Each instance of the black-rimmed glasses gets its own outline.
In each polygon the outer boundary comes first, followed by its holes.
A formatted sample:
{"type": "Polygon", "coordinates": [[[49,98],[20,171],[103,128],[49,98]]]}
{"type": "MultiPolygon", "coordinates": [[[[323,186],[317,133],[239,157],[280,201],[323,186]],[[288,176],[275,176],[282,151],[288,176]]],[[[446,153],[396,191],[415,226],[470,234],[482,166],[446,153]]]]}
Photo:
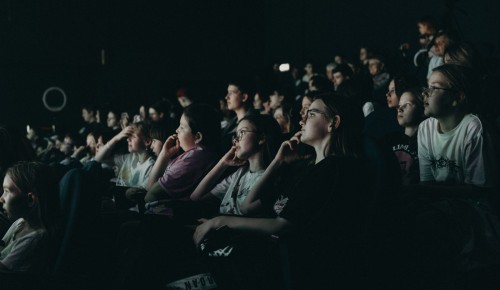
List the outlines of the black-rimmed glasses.
{"type": "Polygon", "coordinates": [[[233,144],[240,141],[246,133],[258,133],[258,131],[254,131],[243,129],[234,134],[232,140],[233,144]]]}
{"type": "Polygon", "coordinates": [[[307,109],[305,116],[305,120],[309,120],[308,119],[315,116],[315,114],[321,114],[325,116],[326,118],[330,118],[330,116],[328,114],[317,109],[309,109],[308,111],[307,109]]]}
{"type": "Polygon", "coordinates": [[[429,86],[430,87],[423,87],[422,90],[422,95],[425,96],[429,97],[432,96],[435,90],[442,90],[447,91],[456,92],[456,90],[451,88],[445,88],[429,86]]]}

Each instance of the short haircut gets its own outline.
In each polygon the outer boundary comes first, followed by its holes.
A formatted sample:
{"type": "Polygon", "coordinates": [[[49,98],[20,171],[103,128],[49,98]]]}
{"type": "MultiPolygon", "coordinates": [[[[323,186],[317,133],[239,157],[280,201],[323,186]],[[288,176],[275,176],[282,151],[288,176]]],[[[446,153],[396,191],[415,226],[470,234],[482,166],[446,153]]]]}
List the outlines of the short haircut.
{"type": "Polygon", "coordinates": [[[221,136],[220,131],[221,129],[218,114],[214,107],[205,104],[193,103],[185,108],[183,113],[193,134],[200,132],[203,136],[202,140],[200,144],[205,146],[216,153],[218,151],[221,140],[221,136]]]}
{"type": "Polygon", "coordinates": [[[243,79],[233,79],[228,82],[229,85],[233,85],[237,87],[239,91],[243,94],[247,94],[249,96],[253,96],[253,93],[254,91],[252,87],[248,81],[243,79]]]}
{"type": "Polygon", "coordinates": [[[151,124],[150,133],[152,139],[160,140],[160,141],[164,142],[168,137],[169,131],[167,127],[163,122],[155,122],[151,124]]]}
{"type": "Polygon", "coordinates": [[[333,69],[333,73],[335,73],[339,72],[345,77],[352,77],[353,73],[353,72],[350,66],[344,63],[341,63],[343,64],[339,64],[336,68],[333,69]]]}

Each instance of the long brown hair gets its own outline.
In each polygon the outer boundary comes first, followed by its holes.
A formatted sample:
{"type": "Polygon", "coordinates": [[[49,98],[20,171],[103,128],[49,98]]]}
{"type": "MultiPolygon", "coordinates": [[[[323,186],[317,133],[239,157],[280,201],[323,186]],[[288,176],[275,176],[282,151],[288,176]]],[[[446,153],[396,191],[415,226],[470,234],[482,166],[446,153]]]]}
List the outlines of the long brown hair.
{"type": "Polygon", "coordinates": [[[362,110],[354,103],[348,99],[334,94],[329,93],[327,94],[322,94],[315,97],[315,100],[322,100],[324,103],[328,117],[333,118],[336,116],[340,116],[340,121],[339,126],[332,131],[329,144],[325,149],[325,156],[332,155],[340,155],[358,158],[362,156],[362,132],[364,125],[364,119],[362,110]]]}
{"type": "Polygon", "coordinates": [[[6,173],[12,180],[19,189],[22,195],[27,195],[31,193],[35,196],[37,201],[33,207],[27,212],[28,222],[32,221],[36,224],[29,224],[35,228],[43,227],[50,231],[52,230],[51,227],[55,225],[59,215],[58,190],[58,184],[54,170],[49,166],[39,162],[31,162],[21,161],[9,168],[6,173]]]}

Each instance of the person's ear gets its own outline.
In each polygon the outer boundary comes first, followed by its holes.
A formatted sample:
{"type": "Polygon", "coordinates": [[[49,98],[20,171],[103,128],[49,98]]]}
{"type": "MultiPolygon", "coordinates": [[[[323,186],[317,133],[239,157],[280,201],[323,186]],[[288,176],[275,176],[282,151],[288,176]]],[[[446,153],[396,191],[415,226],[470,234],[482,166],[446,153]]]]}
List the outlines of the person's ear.
{"type": "Polygon", "coordinates": [[[163,111],[162,113],[159,114],[160,118],[163,119],[164,115],[163,111]]]}
{"type": "Polygon", "coordinates": [[[147,138],[145,141],[144,139],[144,143],[147,148],[149,148],[151,146],[152,142],[152,138],[147,138]]]}
{"type": "Polygon", "coordinates": [[[249,97],[247,93],[243,93],[242,96],[242,101],[245,102],[247,101],[249,97]]]}
{"type": "Polygon", "coordinates": [[[330,133],[335,130],[339,127],[341,121],[341,117],[339,115],[335,115],[337,116],[334,116],[332,121],[331,121],[329,125],[328,132],[330,132],[330,133]]]}
{"type": "Polygon", "coordinates": [[[32,207],[36,204],[38,203],[38,199],[36,195],[34,193],[30,192],[29,194],[28,192],[27,199],[27,203],[28,207],[32,207]]]}
{"type": "Polygon", "coordinates": [[[465,94],[462,92],[458,92],[456,97],[455,97],[453,102],[452,105],[453,106],[455,107],[460,105],[461,104],[465,101],[465,94]]]}
{"type": "Polygon", "coordinates": [[[261,145],[265,143],[266,143],[266,138],[264,134],[261,134],[259,138],[258,144],[261,145]]]}
{"type": "Polygon", "coordinates": [[[199,144],[203,139],[203,134],[201,132],[197,132],[195,135],[195,144],[199,144]]]}

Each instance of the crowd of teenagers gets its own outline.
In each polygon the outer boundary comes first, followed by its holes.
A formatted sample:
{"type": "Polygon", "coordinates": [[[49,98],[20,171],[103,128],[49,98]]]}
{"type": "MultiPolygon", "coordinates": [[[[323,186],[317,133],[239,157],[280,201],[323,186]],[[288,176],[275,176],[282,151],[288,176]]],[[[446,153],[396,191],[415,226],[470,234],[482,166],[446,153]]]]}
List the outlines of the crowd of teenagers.
{"type": "Polygon", "coordinates": [[[0,127],[0,175],[3,181],[0,220],[0,284],[63,288],[170,289],[332,289],[495,289],[499,286],[500,256],[500,221],[498,217],[500,108],[493,79],[476,49],[452,33],[438,29],[431,17],[418,21],[422,49],[410,56],[403,45],[396,60],[362,46],[358,61],[349,62],[337,55],[322,74],[309,62],[302,72],[297,67],[283,73],[277,69],[263,81],[231,80],[219,107],[199,102],[181,88],[177,94],[181,112],[166,100],[141,106],[135,115],[92,105],[81,106],[85,125],[78,131],[44,137],[36,128],[29,128],[27,136],[8,126],[0,127]]]}

